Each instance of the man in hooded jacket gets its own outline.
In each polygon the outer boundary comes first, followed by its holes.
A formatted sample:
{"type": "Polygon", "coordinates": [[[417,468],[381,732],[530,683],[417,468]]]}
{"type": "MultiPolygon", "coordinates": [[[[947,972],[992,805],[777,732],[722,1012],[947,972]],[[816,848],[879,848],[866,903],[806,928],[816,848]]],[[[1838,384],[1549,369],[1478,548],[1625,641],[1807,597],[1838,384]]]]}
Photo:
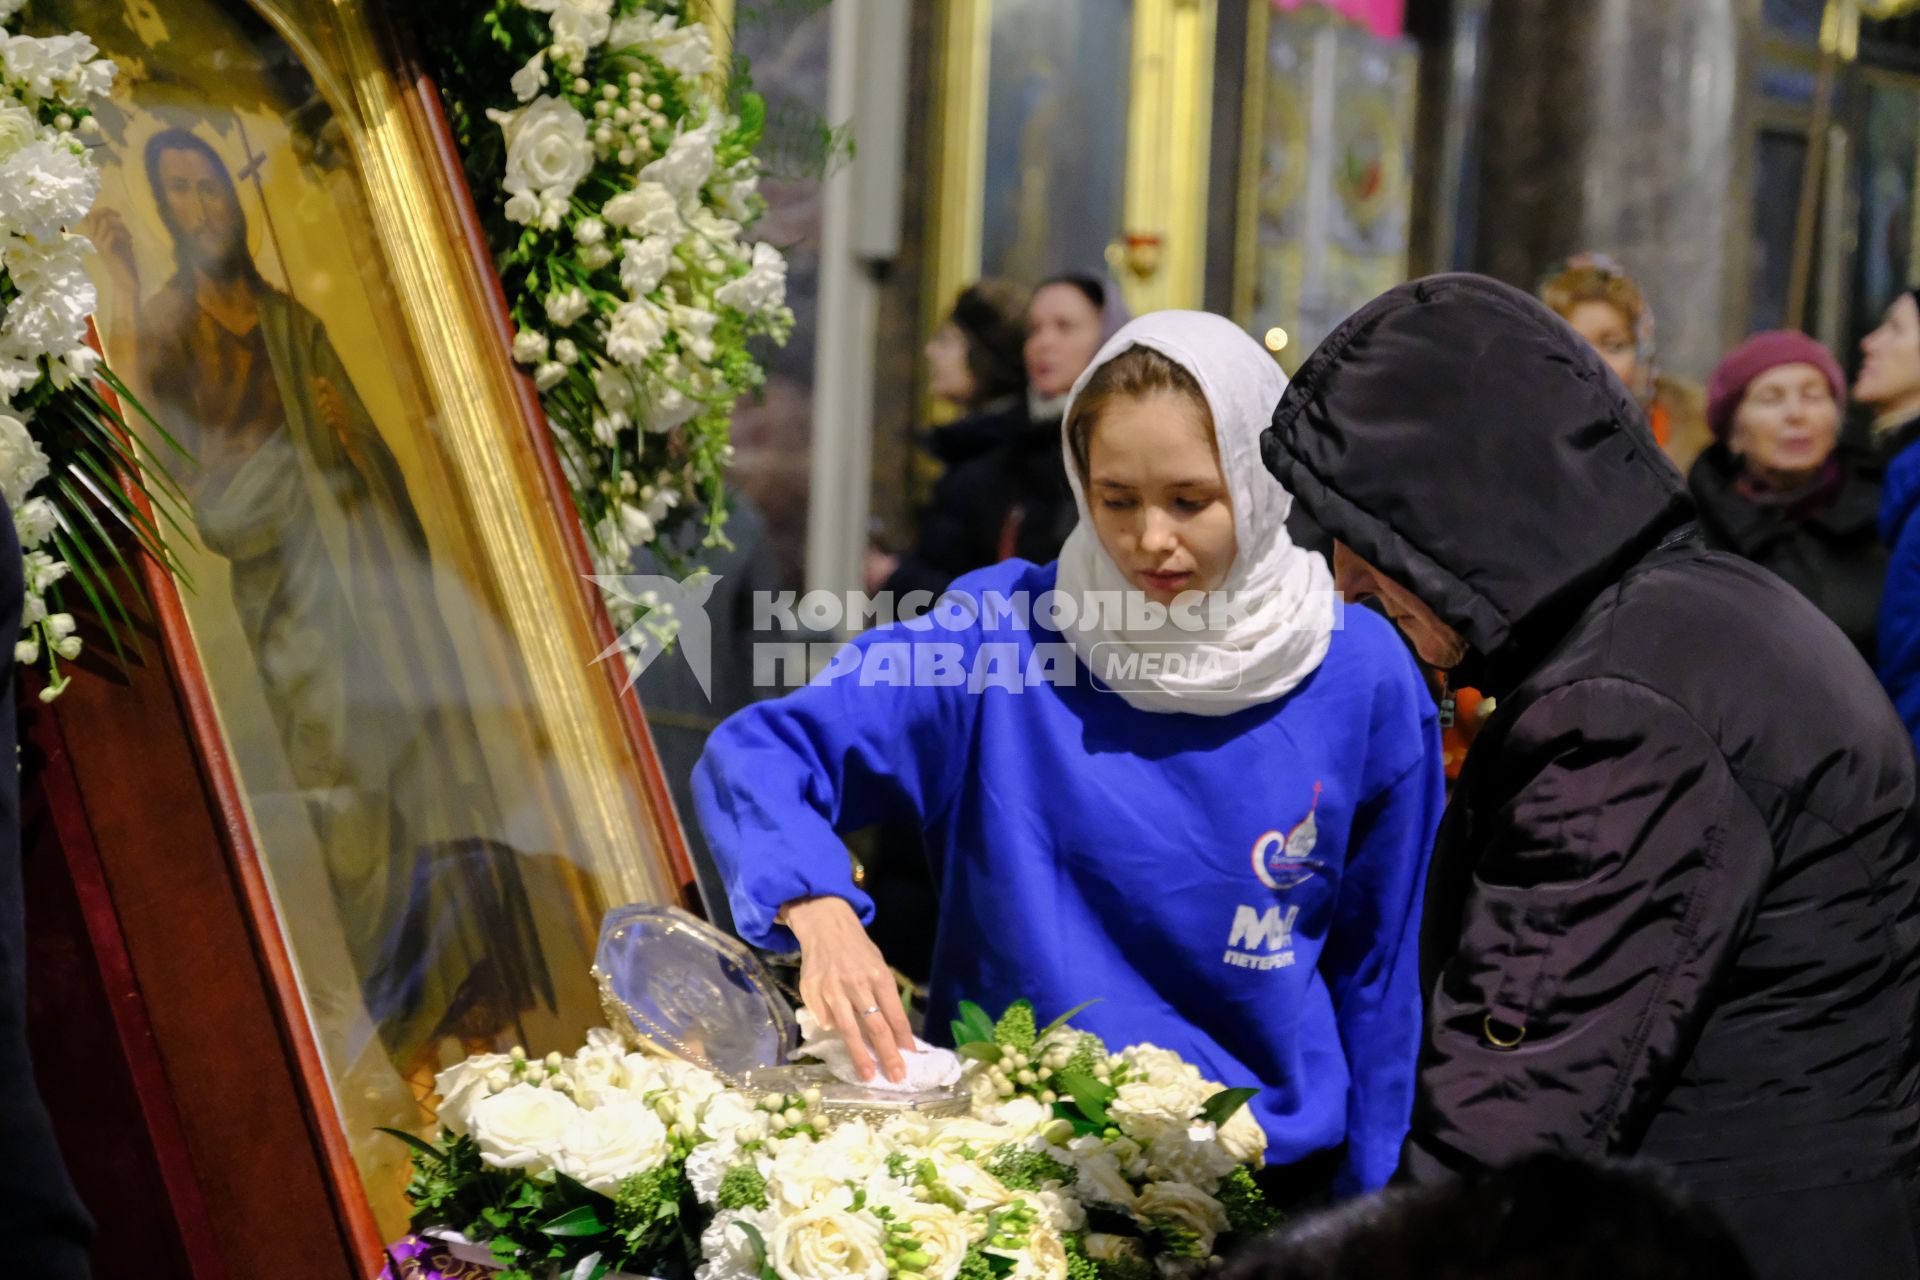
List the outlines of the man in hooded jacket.
{"type": "Polygon", "coordinates": [[[1920,842],[1913,749],[1883,692],[1848,640],[1793,589],[1745,560],[1703,549],[1682,479],[1660,454],[1638,407],[1585,343],[1530,296],[1483,278],[1454,275],[1413,282],[1376,299],[1333,332],[1294,379],[1263,441],[1267,465],[1338,543],[1342,588],[1379,595],[1418,646],[1445,649],[1454,677],[1499,699],[1472,749],[1437,838],[1420,935],[1427,1025],[1402,1176],[1425,1182],[1541,1149],[1657,1160],[1728,1219],[1764,1278],[1920,1277],[1920,842]]]}

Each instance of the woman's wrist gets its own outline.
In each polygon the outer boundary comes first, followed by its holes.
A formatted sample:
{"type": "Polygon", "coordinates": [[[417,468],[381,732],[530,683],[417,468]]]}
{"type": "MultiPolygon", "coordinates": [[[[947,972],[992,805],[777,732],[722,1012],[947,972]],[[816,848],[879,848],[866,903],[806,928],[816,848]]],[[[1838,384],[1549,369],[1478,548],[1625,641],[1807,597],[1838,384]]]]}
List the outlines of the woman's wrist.
{"type": "Polygon", "coordinates": [[[834,895],[811,895],[790,900],[782,906],[776,918],[777,922],[785,925],[805,947],[809,936],[817,933],[824,923],[842,915],[853,916],[853,909],[846,900],[834,895]]]}

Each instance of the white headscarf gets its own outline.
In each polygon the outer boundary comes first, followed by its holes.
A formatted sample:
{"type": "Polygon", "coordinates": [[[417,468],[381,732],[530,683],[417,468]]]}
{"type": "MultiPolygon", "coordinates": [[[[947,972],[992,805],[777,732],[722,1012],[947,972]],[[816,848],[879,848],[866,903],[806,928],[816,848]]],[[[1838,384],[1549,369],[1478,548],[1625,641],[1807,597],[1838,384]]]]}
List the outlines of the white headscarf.
{"type": "MultiPolygon", "coordinates": [[[[1232,506],[1238,554],[1217,591],[1259,603],[1251,613],[1213,631],[1182,630],[1172,622],[1145,630],[1128,630],[1107,611],[1079,608],[1065,634],[1084,663],[1098,675],[1093,656],[1095,645],[1164,649],[1171,644],[1204,651],[1217,661],[1194,663],[1195,673],[1175,672],[1113,686],[1128,703],[1145,711],[1224,715],[1283,696],[1314,671],[1326,655],[1335,618],[1332,577],[1323,558],[1293,544],[1284,525],[1293,498],[1265,468],[1258,443],[1286,387],[1286,378],[1266,351],[1238,326],[1216,314],[1163,310],[1130,322],[1107,342],[1072,388],[1076,399],[1100,367],[1137,345],[1158,351],[1193,375],[1211,410],[1219,458],[1232,506]]],[[[1080,520],[1060,553],[1056,591],[1082,601],[1095,592],[1143,595],[1104,551],[1092,524],[1087,496],[1063,423],[1062,444],[1080,520]]]]}

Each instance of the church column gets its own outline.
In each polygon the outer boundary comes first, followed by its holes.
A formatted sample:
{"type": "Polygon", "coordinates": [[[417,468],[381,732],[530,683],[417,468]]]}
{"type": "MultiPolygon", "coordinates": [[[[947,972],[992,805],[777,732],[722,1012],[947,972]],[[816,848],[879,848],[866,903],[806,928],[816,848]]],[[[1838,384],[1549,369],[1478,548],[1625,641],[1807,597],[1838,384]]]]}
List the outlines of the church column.
{"type": "Polygon", "coordinates": [[[1751,209],[1750,75],[1757,41],[1758,5],[1748,0],[1492,0],[1482,55],[1475,268],[1529,289],[1554,262],[1576,251],[1601,250],[1617,256],[1646,288],[1655,309],[1663,365],[1690,378],[1703,378],[1729,344],[1742,336],[1751,209]]]}

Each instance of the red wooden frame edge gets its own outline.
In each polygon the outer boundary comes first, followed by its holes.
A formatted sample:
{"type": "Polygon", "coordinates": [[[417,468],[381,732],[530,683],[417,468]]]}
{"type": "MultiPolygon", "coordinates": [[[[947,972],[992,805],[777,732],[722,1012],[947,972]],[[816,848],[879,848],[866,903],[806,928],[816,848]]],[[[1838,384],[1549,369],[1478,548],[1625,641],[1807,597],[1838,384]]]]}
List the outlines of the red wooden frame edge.
{"type": "MultiPolygon", "coordinates": [[[[92,825],[87,819],[62,725],[53,711],[43,708],[28,721],[26,737],[39,749],[44,762],[36,780],[46,800],[48,820],[53,824],[84,924],[96,968],[183,1249],[196,1277],[223,1280],[229,1275],[194,1166],[192,1155],[156,1042],[99,853],[92,825]]],[[[22,680],[22,697],[35,693],[39,681],[22,680]]]]}

